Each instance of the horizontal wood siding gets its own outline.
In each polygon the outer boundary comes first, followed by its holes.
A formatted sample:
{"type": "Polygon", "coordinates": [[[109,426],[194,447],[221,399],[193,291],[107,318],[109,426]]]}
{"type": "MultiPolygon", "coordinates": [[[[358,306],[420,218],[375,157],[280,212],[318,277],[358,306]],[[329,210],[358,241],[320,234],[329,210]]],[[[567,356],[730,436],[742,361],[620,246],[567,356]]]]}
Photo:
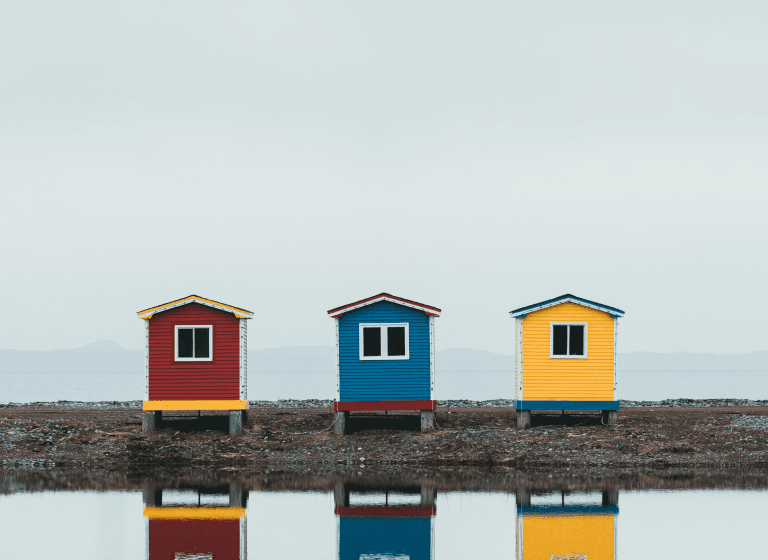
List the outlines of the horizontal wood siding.
{"type": "Polygon", "coordinates": [[[149,400],[222,400],[239,399],[240,321],[232,314],[194,303],[157,314],[149,321],[149,400]],[[213,329],[212,362],[175,362],[175,325],[210,325],[213,329]]]}
{"type": "Polygon", "coordinates": [[[522,354],[523,400],[572,400],[580,401],[613,400],[614,350],[614,319],[606,313],[572,303],[566,303],[529,314],[523,321],[523,349],[522,354]],[[587,359],[555,359],[550,357],[550,326],[552,322],[587,323],[587,359]]]}
{"type": "Polygon", "coordinates": [[[420,400],[430,400],[430,340],[428,316],[424,312],[387,302],[381,302],[347,313],[339,319],[339,366],[340,400],[345,401],[420,400]],[[359,360],[359,323],[409,323],[409,360],[359,360]]]}

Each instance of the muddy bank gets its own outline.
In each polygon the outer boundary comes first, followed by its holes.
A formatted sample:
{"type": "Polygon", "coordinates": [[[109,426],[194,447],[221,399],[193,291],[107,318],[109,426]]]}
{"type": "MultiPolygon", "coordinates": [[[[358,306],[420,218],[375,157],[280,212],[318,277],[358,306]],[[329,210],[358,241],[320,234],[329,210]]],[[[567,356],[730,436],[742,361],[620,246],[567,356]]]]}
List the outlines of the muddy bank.
{"type": "Polygon", "coordinates": [[[84,467],[116,471],[144,472],[205,466],[263,471],[293,469],[362,471],[367,468],[413,468],[498,467],[524,471],[559,468],[590,469],[638,469],[768,467],[768,407],[622,408],[619,426],[603,426],[598,415],[533,415],[533,429],[517,431],[514,410],[502,408],[439,408],[437,415],[437,431],[420,434],[418,415],[352,415],[347,436],[339,437],[330,433],[333,414],[326,408],[257,408],[250,410],[251,423],[240,438],[228,437],[226,416],[209,415],[165,420],[155,433],[141,434],[140,410],[124,408],[39,407],[9,406],[0,409],[0,460],[3,468],[40,469],[84,467]]]}
{"type": "MultiPolygon", "coordinates": [[[[736,407],[751,406],[768,407],[768,400],[732,399],[691,399],[680,398],[658,401],[644,401],[622,400],[620,405],[627,408],[644,407],[736,407]]],[[[19,408],[45,410],[66,408],[71,409],[103,410],[112,409],[142,409],[142,400],[132,401],[102,401],[98,402],[66,401],[0,404],[0,410],[19,408]]],[[[323,408],[332,409],[333,401],[329,399],[283,399],[278,401],[249,401],[250,408],[323,408]]],[[[438,408],[515,408],[515,401],[511,399],[497,399],[476,401],[462,399],[438,400],[438,408]]]]}

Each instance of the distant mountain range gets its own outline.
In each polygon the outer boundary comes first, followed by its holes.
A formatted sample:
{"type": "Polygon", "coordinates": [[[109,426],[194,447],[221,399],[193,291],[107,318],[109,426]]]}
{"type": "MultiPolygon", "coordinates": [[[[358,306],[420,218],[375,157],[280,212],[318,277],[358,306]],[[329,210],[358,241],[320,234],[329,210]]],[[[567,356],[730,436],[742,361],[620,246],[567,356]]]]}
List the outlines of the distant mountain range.
{"type": "MultiPolygon", "coordinates": [[[[140,350],[128,350],[111,341],[102,340],[77,349],[42,351],[0,350],[0,371],[61,371],[95,372],[140,371],[144,369],[144,352],[140,350]]],[[[747,354],[722,355],[710,354],[633,352],[618,355],[618,367],[620,371],[758,370],[768,370],[768,351],[758,351],[747,354]]],[[[335,367],[335,348],[328,346],[294,346],[285,348],[253,349],[248,351],[249,371],[333,371],[335,367]]],[[[436,370],[441,371],[513,371],[514,357],[481,350],[454,348],[436,352],[436,370]]]]}

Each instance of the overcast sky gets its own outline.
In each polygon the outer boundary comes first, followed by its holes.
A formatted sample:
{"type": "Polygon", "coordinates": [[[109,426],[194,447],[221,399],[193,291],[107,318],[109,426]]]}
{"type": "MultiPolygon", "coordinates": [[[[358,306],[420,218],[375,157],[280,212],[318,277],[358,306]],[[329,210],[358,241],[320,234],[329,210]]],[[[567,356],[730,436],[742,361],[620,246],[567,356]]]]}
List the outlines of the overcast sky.
{"type": "Polygon", "coordinates": [[[334,328],[326,310],[383,291],[443,308],[436,326],[437,348],[466,347],[512,354],[513,323],[507,311],[568,292],[626,310],[619,331],[619,351],[738,353],[766,349],[768,204],[768,2],[512,2],[389,1],[95,2],[6,2],[0,12],[0,348],[36,349],[70,348],[109,338],[128,348],[141,348],[143,332],[135,311],[194,293],[255,311],[248,336],[251,347],[334,344],[334,328]]]}

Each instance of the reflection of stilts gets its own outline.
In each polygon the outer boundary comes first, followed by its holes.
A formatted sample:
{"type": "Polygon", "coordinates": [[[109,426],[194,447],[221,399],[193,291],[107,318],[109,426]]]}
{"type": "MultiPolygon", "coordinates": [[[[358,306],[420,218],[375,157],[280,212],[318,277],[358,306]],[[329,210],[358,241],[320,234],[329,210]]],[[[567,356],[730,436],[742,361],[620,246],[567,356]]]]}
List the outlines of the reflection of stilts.
{"type": "Polygon", "coordinates": [[[153,560],[173,560],[183,555],[198,555],[225,560],[243,560],[247,557],[246,544],[246,523],[245,517],[248,494],[241,483],[234,482],[222,487],[165,487],[148,481],[143,487],[144,515],[146,519],[146,558],[153,560]]]}
{"type": "Polygon", "coordinates": [[[558,560],[567,559],[612,560],[616,558],[616,529],[618,512],[618,488],[609,486],[602,489],[601,503],[590,503],[584,500],[565,499],[569,493],[562,489],[558,501],[550,489],[542,489],[541,493],[534,488],[521,483],[516,492],[517,513],[516,534],[516,560],[543,558],[558,560]],[[532,505],[531,495],[540,493],[547,494],[555,499],[539,504],[532,505]]]}
{"type": "Polygon", "coordinates": [[[432,519],[436,514],[436,489],[422,486],[372,486],[360,484],[338,483],[334,489],[335,511],[338,523],[338,559],[343,560],[356,560],[366,557],[384,557],[396,559],[427,560],[432,558],[434,547],[433,523],[432,519]]]}

